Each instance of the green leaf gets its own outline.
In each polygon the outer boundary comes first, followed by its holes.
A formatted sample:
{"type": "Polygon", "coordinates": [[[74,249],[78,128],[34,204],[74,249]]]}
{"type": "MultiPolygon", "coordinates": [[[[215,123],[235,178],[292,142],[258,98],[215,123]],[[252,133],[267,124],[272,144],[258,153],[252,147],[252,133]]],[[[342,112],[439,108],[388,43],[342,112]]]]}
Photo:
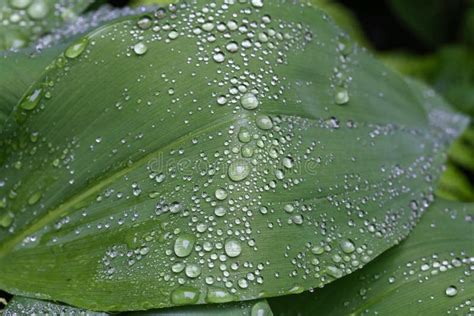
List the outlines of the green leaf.
{"type": "Polygon", "coordinates": [[[3,312],[2,316],[30,315],[80,315],[95,316],[108,315],[104,313],[98,313],[68,306],[57,303],[51,302],[42,301],[23,297],[14,297],[8,304],[3,312]]]}
{"type": "Polygon", "coordinates": [[[363,30],[357,18],[352,11],[342,4],[333,0],[312,0],[311,2],[316,6],[320,8],[326,12],[341,28],[351,36],[351,38],[359,44],[365,47],[370,48],[371,44],[369,40],[367,39],[363,30]]]}
{"type": "Polygon", "coordinates": [[[474,291],[474,280],[472,276],[474,232],[473,222],[474,204],[465,204],[440,200],[433,205],[406,241],[388,251],[359,271],[312,293],[308,292],[300,295],[285,297],[269,300],[275,315],[311,315],[315,310],[322,315],[414,315],[468,315],[473,312],[471,302],[474,291]]]}
{"type": "Polygon", "coordinates": [[[14,108],[33,83],[39,79],[47,66],[55,59],[60,52],[64,50],[64,46],[60,46],[47,49],[43,52],[37,53],[31,50],[27,50],[16,53],[10,52],[4,53],[0,53],[0,68],[2,71],[0,78],[0,131],[4,122],[8,117],[14,108]]]}
{"type": "MultiPolygon", "coordinates": [[[[166,309],[114,314],[115,315],[128,315],[132,316],[139,315],[148,315],[165,316],[169,315],[176,316],[210,316],[214,315],[219,316],[271,316],[273,315],[269,305],[265,300],[258,300],[256,301],[251,301],[223,304],[214,304],[195,306],[189,306],[166,309]]],[[[71,315],[104,316],[109,314],[90,311],[76,308],[59,303],[50,302],[16,296],[8,304],[2,315],[6,316],[25,315],[71,315]]]]}
{"type": "Polygon", "coordinates": [[[210,4],[203,0],[191,5],[170,6],[168,12],[158,11],[155,17],[135,17],[106,25],[80,39],[55,60],[12,113],[0,138],[5,158],[0,174],[0,225],[0,287],[14,294],[54,300],[93,310],[136,310],[205,303],[220,303],[295,293],[328,283],[359,268],[401,240],[408,234],[431,201],[434,186],[441,171],[447,148],[467,124],[467,119],[453,112],[432,90],[391,72],[359,46],[353,45],[325,15],[316,9],[291,2],[239,2],[225,5],[223,0],[210,4]]]}
{"type": "Polygon", "coordinates": [[[12,48],[20,48],[25,47],[30,43],[49,31],[60,26],[65,22],[75,20],[78,14],[85,10],[94,0],[72,0],[66,1],[44,0],[0,0],[0,19],[2,23],[0,26],[0,51],[12,48]]]}

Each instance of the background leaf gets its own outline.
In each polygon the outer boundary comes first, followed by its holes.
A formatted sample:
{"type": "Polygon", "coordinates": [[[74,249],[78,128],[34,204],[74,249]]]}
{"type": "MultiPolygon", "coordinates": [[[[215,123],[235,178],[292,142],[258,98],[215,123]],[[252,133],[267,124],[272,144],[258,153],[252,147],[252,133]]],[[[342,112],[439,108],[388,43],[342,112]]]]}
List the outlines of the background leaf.
{"type": "Polygon", "coordinates": [[[419,39],[432,46],[436,46],[449,40],[454,28],[455,31],[456,22],[463,10],[463,1],[459,0],[439,0],[423,1],[401,0],[390,0],[389,3],[396,14],[417,34],[419,39]]]}
{"type": "Polygon", "coordinates": [[[20,48],[25,47],[31,42],[35,40],[47,32],[62,25],[64,22],[73,20],[93,2],[93,0],[62,0],[58,1],[52,0],[0,0],[0,19],[2,22],[0,26],[0,51],[12,48],[20,48]]]}
{"type": "MultiPolygon", "coordinates": [[[[210,316],[214,315],[223,316],[273,316],[272,312],[268,304],[265,300],[252,301],[222,304],[213,304],[197,306],[181,307],[168,309],[114,314],[115,315],[127,315],[131,316],[144,315],[150,315],[165,316],[169,315],[178,316],[210,316]]],[[[71,315],[104,316],[110,314],[102,313],[98,313],[68,306],[57,303],[43,301],[21,297],[16,297],[9,302],[2,315],[6,316],[23,315],[71,315]]]]}
{"type": "Polygon", "coordinates": [[[135,310],[200,303],[220,303],[295,293],[328,283],[356,270],[404,238],[433,199],[434,186],[441,171],[447,148],[467,124],[466,118],[453,112],[431,89],[393,73],[351,41],[319,10],[292,2],[266,2],[262,9],[260,2],[228,4],[200,1],[194,6],[170,6],[168,12],[158,11],[155,18],[140,16],[108,24],[79,39],[59,56],[9,117],[0,139],[5,156],[0,175],[0,226],[0,287],[14,294],[58,301],[93,310],[135,310]]]}
{"type": "Polygon", "coordinates": [[[275,315],[311,315],[316,311],[322,315],[443,315],[448,313],[455,315],[468,315],[472,310],[471,302],[474,291],[472,254],[474,239],[473,217],[474,213],[474,204],[442,201],[436,202],[427,212],[407,240],[385,253],[361,270],[326,287],[310,293],[273,299],[270,302],[275,315]]]}

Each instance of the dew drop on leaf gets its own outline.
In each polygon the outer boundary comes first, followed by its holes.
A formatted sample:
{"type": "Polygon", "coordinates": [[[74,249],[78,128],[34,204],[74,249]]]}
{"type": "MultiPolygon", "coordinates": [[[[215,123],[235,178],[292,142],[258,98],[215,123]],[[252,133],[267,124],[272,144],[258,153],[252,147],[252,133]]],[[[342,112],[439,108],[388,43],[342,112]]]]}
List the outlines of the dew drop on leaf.
{"type": "Polygon", "coordinates": [[[256,109],[258,107],[259,103],[259,102],[256,96],[252,93],[248,93],[244,95],[243,95],[241,99],[241,104],[243,108],[250,110],[256,109]]]}
{"type": "Polygon", "coordinates": [[[141,42],[139,42],[133,46],[133,51],[134,51],[136,55],[144,55],[148,50],[148,48],[145,43],[141,42]]]}
{"type": "Polygon", "coordinates": [[[238,159],[234,161],[229,165],[228,172],[229,178],[233,181],[238,182],[243,180],[249,176],[251,169],[250,165],[246,160],[240,159],[238,159]]]}
{"type": "Polygon", "coordinates": [[[241,251],[241,245],[239,241],[235,239],[230,239],[225,242],[225,250],[226,254],[230,257],[236,257],[240,255],[241,251]]]}
{"type": "Polygon", "coordinates": [[[87,38],[83,38],[78,41],[67,48],[64,55],[68,58],[72,59],[76,58],[81,55],[88,45],[89,41],[87,38]]]}
{"type": "Polygon", "coordinates": [[[189,234],[182,234],[175,240],[174,249],[176,256],[181,257],[185,257],[189,256],[193,249],[194,244],[196,239],[193,235],[189,234]]]}
{"type": "Polygon", "coordinates": [[[195,288],[187,286],[183,286],[174,290],[171,294],[171,300],[173,304],[177,305],[181,305],[196,304],[199,299],[199,291],[195,288]]]}

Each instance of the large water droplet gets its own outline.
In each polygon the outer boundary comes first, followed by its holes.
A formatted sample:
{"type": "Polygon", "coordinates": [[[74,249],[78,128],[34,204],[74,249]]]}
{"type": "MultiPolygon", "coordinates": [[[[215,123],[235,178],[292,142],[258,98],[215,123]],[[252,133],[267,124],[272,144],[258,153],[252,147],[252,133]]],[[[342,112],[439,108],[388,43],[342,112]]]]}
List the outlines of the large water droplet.
{"type": "Polygon", "coordinates": [[[257,127],[263,130],[268,130],[272,128],[273,127],[273,123],[271,118],[269,116],[265,115],[258,115],[256,119],[256,123],[257,127]]]}
{"type": "Polygon", "coordinates": [[[28,8],[27,10],[27,14],[33,19],[38,20],[44,19],[48,14],[49,10],[48,4],[43,0],[37,0],[31,4],[28,8]]]}
{"type": "Polygon", "coordinates": [[[43,95],[43,91],[40,87],[39,89],[35,89],[30,95],[26,97],[20,105],[21,108],[25,110],[32,110],[37,106],[41,99],[43,95]]]}
{"type": "Polygon", "coordinates": [[[273,315],[273,313],[269,305],[265,302],[258,302],[252,307],[251,312],[251,316],[269,316],[273,315]]]}
{"type": "Polygon", "coordinates": [[[186,305],[193,304],[197,303],[197,302],[199,298],[199,290],[195,288],[186,286],[182,286],[174,290],[171,294],[171,300],[173,304],[178,305],[186,305]]]}
{"type": "Polygon", "coordinates": [[[176,256],[181,257],[185,257],[189,256],[193,249],[194,244],[196,239],[193,235],[189,234],[182,234],[175,240],[174,249],[176,256]]]}
{"type": "Polygon", "coordinates": [[[31,4],[32,0],[10,0],[9,3],[13,8],[19,9],[23,9],[27,7],[31,4]]]}
{"type": "Polygon", "coordinates": [[[239,241],[235,239],[230,239],[226,241],[225,246],[225,250],[226,254],[230,257],[236,257],[240,255],[241,251],[241,245],[239,241]]]}
{"type": "Polygon", "coordinates": [[[139,42],[133,46],[133,49],[136,55],[144,55],[148,50],[148,48],[145,43],[141,42],[139,42]]]}
{"type": "Polygon", "coordinates": [[[445,291],[445,294],[450,297],[453,297],[457,295],[458,291],[456,287],[451,285],[452,286],[447,287],[445,291]]]}
{"type": "Polygon", "coordinates": [[[226,290],[222,288],[216,287],[209,287],[206,299],[208,303],[224,303],[232,301],[235,297],[226,290]]]}
{"type": "Polygon", "coordinates": [[[348,254],[354,252],[355,250],[355,245],[349,240],[343,240],[340,242],[340,246],[343,252],[348,253],[348,254]]]}
{"type": "Polygon", "coordinates": [[[195,264],[188,264],[185,269],[185,274],[190,278],[197,278],[201,273],[201,269],[199,265],[195,264]]]}
{"type": "Polygon", "coordinates": [[[233,181],[238,182],[243,180],[248,177],[249,173],[250,175],[251,168],[250,164],[245,160],[241,159],[238,159],[234,161],[229,165],[228,172],[229,178],[233,181]]]}
{"type": "Polygon", "coordinates": [[[259,102],[256,96],[252,93],[246,93],[248,94],[244,94],[241,99],[241,104],[243,108],[250,110],[256,109],[258,107],[259,103],[259,102]]]}
{"type": "Polygon", "coordinates": [[[83,38],[78,41],[67,48],[64,55],[68,58],[72,59],[76,58],[82,54],[82,53],[88,45],[89,41],[87,38],[83,38]]]}

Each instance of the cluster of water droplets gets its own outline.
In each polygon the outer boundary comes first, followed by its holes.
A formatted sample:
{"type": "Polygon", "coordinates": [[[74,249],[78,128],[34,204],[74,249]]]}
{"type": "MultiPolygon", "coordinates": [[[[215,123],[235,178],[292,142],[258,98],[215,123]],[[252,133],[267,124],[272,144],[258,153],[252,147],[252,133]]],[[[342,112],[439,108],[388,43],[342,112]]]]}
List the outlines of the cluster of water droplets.
{"type": "MultiPolygon", "coordinates": [[[[425,135],[423,131],[387,124],[372,124],[333,117],[316,118],[306,114],[303,99],[288,97],[295,88],[316,89],[313,81],[289,79],[290,55],[303,55],[309,47],[317,46],[315,30],[308,25],[274,16],[263,0],[241,1],[227,0],[214,2],[198,7],[182,3],[172,5],[105,28],[96,34],[84,36],[69,46],[50,67],[51,75],[35,86],[16,109],[15,120],[20,132],[5,141],[11,153],[3,167],[7,174],[29,174],[37,169],[31,158],[39,152],[48,152],[40,166],[54,175],[28,187],[12,175],[0,180],[0,225],[11,233],[16,233],[15,215],[28,222],[26,211],[34,210],[32,216],[53,208],[58,218],[53,226],[25,237],[21,245],[26,248],[42,243],[53,246],[95,234],[121,233],[101,254],[96,281],[129,281],[137,278],[151,281],[142,285],[149,290],[164,291],[172,304],[221,303],[243,298],[269,295],[264,284],[269,283],[271,291],[298,293],[310,287],[322,285],[362,267],[388,245],[400,241],[410,230],[433,200],[433,182],[440,171],[434,158],[449,142],[442,130],[451,123],[433,117],[433,124],[438,123],[439,134],[425,135]],[[93,137],[74,126],[77,135],[69,136],[66,143],[51,140],[57,135],[44,136],[28,123],[48,112],[60,85],[69,80],[87,63],[107,67],[108,57],[112,62],[133,63],[138,68],[156,71],[133,73],[134,82],[114,90],[114,104],[101,104],[96,117],[114,115],[123,125],[123,131],[114,126],[114,135],[96,132],[93,137]],[[386,140],[401,135],[406,139],[415,137],[434,146],[429,151],[401,165],[393,161],[381,166],[368,166],[375,176],[350,168],[357,160],[374,158],[381,151],[389,151],[386,140]],[[82,193],[77,206],[46,199],[50,185],[60,178],[71,191],[82,191],[81,183],[94,183],[94,164],[108,166],[98,173],[113,174],[82,193]],[[178,63],[168,72],[156,69],[161,57],[157,52],[173,55],[178,63]],[[102,43],[118,49],[96,60],[91,57],[102,43]],[[149,146],[157,139],[170,137],[168,130],[183,134],[155,148],[149,146]],[[126,123],[133,115],[145,119],[139,130],[131,129],[126,123]],[[348,148],[341,148],[340,139],[353,139],[348,148]],[[153,108],[159,108],[160,115],[147,120],[153,108]],[[413,181],[421,181],[426,190],[411,187],[413,181]],[[85,157],[91,157],[86,171],[83,164],[85,157]],[[199,120],[213,118],[204,127],[199,120]],[[11,205],[20,210],[16,215],[11,205]],[[28,197],[20,201],[18,195],[28,197]]],[[[331,78],[334,103],[341,105],[349,103],[350,58],[353,48],[345,36],[336,34],[332,49],[337,52],[337,68],[331,78]]],[[[310,8],[297,4],[301,12],[310,8]]]]}

